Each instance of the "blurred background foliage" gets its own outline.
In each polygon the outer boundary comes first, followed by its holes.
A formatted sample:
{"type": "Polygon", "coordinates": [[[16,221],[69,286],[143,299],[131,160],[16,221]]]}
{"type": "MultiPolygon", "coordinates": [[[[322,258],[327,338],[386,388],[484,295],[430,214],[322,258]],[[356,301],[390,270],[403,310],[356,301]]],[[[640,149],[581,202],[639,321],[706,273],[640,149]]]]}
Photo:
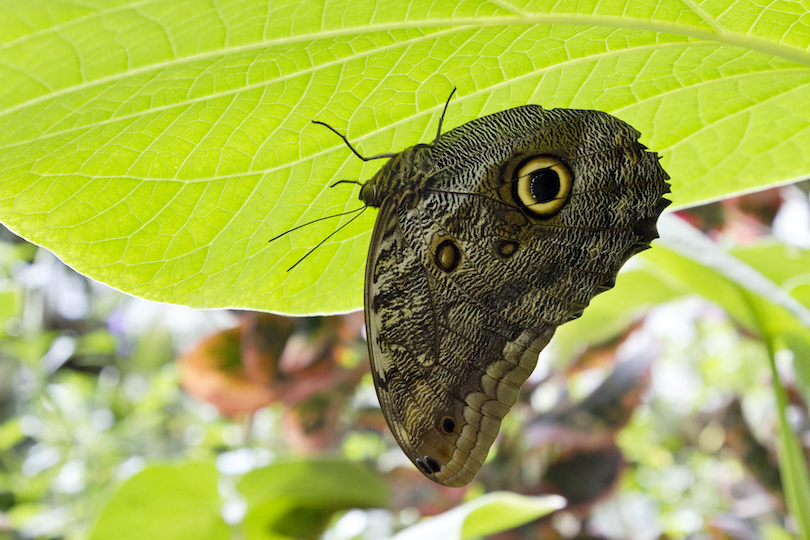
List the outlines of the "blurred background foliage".
{"type": "MultiPolygon", "coordinates": [[[[78,275],[52,255],[3,230],[0,243],[0,539],[247,538],[385,538],[491,491],[506,490],[525,495],[561,494],[568,506],[540,519],[551,507],[521,513],[491,511],[482,521],[501,539],[560,538],[792,538],[798,529],[788,513],[776,457],[777,416],[766,347],[715,304],[696,296],[678,297],[629,316],[619,302],[612,317],[623,320],[596,344],[568,339],[545,352],[477,480],[465,490],[434,485],[413,468],[393,441],[378,407],[368,368],[362,312],[319,318],[291,318],[251,312],[203,311],[135,299],[78,275]]],[[[784,288],[795,291],[810,284],[803,261],[810,246],[810,211],[807,182],[736,198],[678,213],[722,246],[788,250],[798,262],[795,268],[781,265],[784,288]]],[[[788,418],[806,453],[810,439],[807,394],[787,357],[776,359],[789,401],[788,418]]],[[[456,526],[458,538],[475,534],[456,526]]]]}

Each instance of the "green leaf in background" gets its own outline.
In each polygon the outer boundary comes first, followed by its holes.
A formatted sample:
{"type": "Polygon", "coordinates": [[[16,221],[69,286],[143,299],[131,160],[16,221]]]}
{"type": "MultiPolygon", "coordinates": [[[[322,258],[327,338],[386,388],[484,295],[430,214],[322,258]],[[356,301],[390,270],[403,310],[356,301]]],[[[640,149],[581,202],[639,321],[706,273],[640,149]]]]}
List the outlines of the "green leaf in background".
{"type": "MultiPolygon", "coordinates": [[[[736,249],[731,253],[738,259],[759,272],[805,307],[810,309],[810,251],[773,243],[765,244],[736,249]]],[[[792,352],[794,368],[798,385],[803,392],[806,400],[810,400],[810,331],[806,325],[797,324],[791,328],[780,326],[775,334],[778,340],[792,352]]]]}
{"type": "Polygon", "coordinates": [[[764,244],[735,249],[733,253],[735,257],[757,270],[787,292],[806,307],[810,308],[810,251],[771,242],[764,244]]]}
{"type": "Polygon", "coordinates": [[[311,459],[307,460],[284,460],[269,466],[251,471],[242,478],[238,487],[248,504],[248,510],[244,521],[245,539],[250,540],[269,540],[274,539],[319,538],[333,513],[344,509],[385,507],[388,500],[387,488],[381,478],[359,464],[347,461],[311,459]]]}
{"type": "Polygon", "coordinates": [[[8,449],[22,441],[25,437],[20,427],[20,420],[16,418],[0,424],[0,452],[8,449]]]}
{"type": "Polygon", "coordinates": [[[538,519],[554,511],[565,507],[566,503],[565,499],[557,495],[537,497],[524,496],[509,492],[491,492],[442,514],[425,520],[395,535],[393,540],[423,540],[429,538],[435,538],[443,540],[465,540],[482,537],[511,529],[538,519]]]}
{"type": "MultiPolygon", "coordinates": [[[[801,539],[810,539],[810,513],[806,510],[810,509],[810,475],[803,447],[788,421],[786,412],[789,404],[786,391],[781,383],[776,363],[776,350],[775,345],[779,336],[779,328],[775,328],[772,321],[765,319],[769,316],[762,308],[766,303],[750,295],[752,312],[756,314],[763,337],[768,351],[779,420],[778,433],[779,465],[780,475],[783,480],[785,497],[787,505],[794,517],[801,539]]],[[[804,344],[806,349],[810,339],[805,339],[804,344]]]]}
{"type": "Polygon", "coordinates": [[[200,540],[226,540],[230,538],[230,530],[220,516],[221,501],[217,489],[217,470],[210,464],[195,463],[178,466],[152,466],[140,472],[125,482],[103,511],[89,540],[174,540],[185,538],[200,540]]]}
{"type": "MultiPolygon", "coordinates": [[[[785,494],[788,506],[796,521],[802,538],[810,538],[810,474],[799,442],[786,419],[787,399],[775,365],[776,344],[780,342],[789,345],[799,343],[799,355],[793,354],[794,365],[805,360],[802,356],[810,345],[810,308],[800,302],[767,277],[731,254],[727,253],[682,221],[672,216],[665,216],[660,220],[661,242],[669,248],[678,252],[661,249],[645,257],[687,287],[720,305],[741,324],[761,337],[769,352],[779,423],[779,465],[782,479],[785,483],[785,494]]],[[[773,275],[779,276],[781,272],[775,272],[773,263],[759,262],[760,266],[773,275]]],[[[801,375],[807,375],[807,366],[795,369],[801,375]]]]}
{"type": "MultiPolygon", "coordinates": [[[[733,255],[726,252],[685,222],[671,215],[664,215],[659,221],[660,243],[663,248],[646,252],[644,257],[691,291],[699,294],[719,304],[741,324],[756,333],[774,335],[784,332],[810,333],[810,306],[806,306],[763,274],[733,255]],[[751,308],[752,292],[758,304],[758,311],[751,308]],[[767,327],[762,327],[763,321],[767,322],[767,327]]],[[[769,268],[768,263],[761,264],[765,269],[769,268]]]]}
{"type": "Polygon", "coordinates": [[[309,120],[320,119],[347,133],[364,154],[395,151],[433,137],[442,106],[453,85],[459,89],[447,115],[446,129],[491,112],[529,103],[552,107],[597,108],[617,115],[642,131],[642,141],[661,154],[672,177],[674,202],[679,206],[792,180],[810,173],[809,38],[801,9],[726,0],[684,4],[678,0],[530,1],[492,3],[484,0],[437,3],[418,1],[379,5],[372,1],[243,1],[222,6],[196,0],[146,2],[4,2],[0,12],[0,220],[19,235],[48,248],[80,272],[137,296],[199,307],[241,307],[301,314],[349,310],[360,306],[364,261],[375,212],[367,212],[290,273],[285,270],[345,220],[327,220],[268,244],[269,238],[307,221],[358,207],[356,186],[326,187],[336,179],[368,179],[380,163],[363,164],[334,136],[309,120]]]}
{"type": "Polygon", "coordinates": [[[670,215],[664,215],[659,221],[660,240],[657,248],[645,252],[632,263],[638,268],[620,274],[615,288],[595,298],[582,317],[561,327],[554,340],[565,361],[575,344],[581,344],[584,335],[592,344],[607,339],[624,330],[641,308],[682,295],[698,294],[720,305],[736,322],[761,338],[769,348],[779,418],[780,470],[785,482],[786,498],[804,538],[810,536],[810,515],[804,510],[810,507],[810,476],[798,441],[785,418],[786,399],[773,362],[776,343],[789,348],[798,384],[806,400],[810,399],[810,297],[807,285],[810,281],[810,251],[771,243],[743,248],[727,253],[685,222],[670,215]]]}
{"type": "Polygon", "coordinates": [[[737,249],[730,253],[726,253],[682,221],[665,214],[658,223],[663,238],[655,242],[655,249],[646,251],[628,265],[631,269],[620,273],[614,288],[594,298],[582,317],[560,327],[555,334],[555,342],[564,358],[570,356],[573,345],[582,345],[585,338],[591,345],[609,339],[624,331],[634,319],[648,307],[686,294],[698,294],[721,305],[738,322],[754,333],[760,333],[759,321],[751,310],[749,297],[739,288],[739,282],[755,288],[760,297],[771,299],[767,318],[782,338],[791,341],[793,350],[809,360],[797,363],[797,371],[805,368],[804,363],[810,363],[810,354],[806,353],[810,336],[810,251],[771,242],[737,249]]]}
{"type": "Polygon", "coordinates": [[[578,349],[603,343],[621,334],[652,306],[689,292],[680,284],[650,271],[648,266],[639,267],[639,259],[635,259],[630,265],[637,268],[619,273],[614,288],[595,297],[590,303],[582,316],[559,327],[555,332],[553,342],[556,362],[561,365],[566,365],[578,351],[578,349]]]}

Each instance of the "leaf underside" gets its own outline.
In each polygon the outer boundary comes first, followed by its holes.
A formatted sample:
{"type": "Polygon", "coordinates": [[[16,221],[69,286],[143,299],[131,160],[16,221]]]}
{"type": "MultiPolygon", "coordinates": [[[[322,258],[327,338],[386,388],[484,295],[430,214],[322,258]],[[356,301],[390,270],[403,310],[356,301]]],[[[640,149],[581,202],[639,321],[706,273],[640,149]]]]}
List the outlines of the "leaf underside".
{"type": "Polygon", "coordinates": [[[795,180],[810,173],[810,53],[810,19],[799,7],[723,2],[458,2],[318,2],[272,3],[250,0],[222,5],[189,0],[182,2],[4,2],[0,8],[0,221],[23,237],[49,249],[80,272],[129,293],[146,298],[198,307],[236,307],[299,314],[341,312],[362,306],[363,264],[376,211],[369,211],[324,244],[290,273],[286,270],[349,217],[325,220],[268,243],[268,239],[307,221],[360,207],[357,185],[327,186],[338,179],[367,180],[382,162],[363,163],[334,135],[309,120],[323,120],[347,135],[365,155],[395,151],[433,138],[444,101],[453,87],[459,88],[446,116],[446,130],[480,116],[523,104],[600,109],[624,119],[642,132],[642,142],[659,153],[672,179],[674,204],[681,206],[795,180]]]}

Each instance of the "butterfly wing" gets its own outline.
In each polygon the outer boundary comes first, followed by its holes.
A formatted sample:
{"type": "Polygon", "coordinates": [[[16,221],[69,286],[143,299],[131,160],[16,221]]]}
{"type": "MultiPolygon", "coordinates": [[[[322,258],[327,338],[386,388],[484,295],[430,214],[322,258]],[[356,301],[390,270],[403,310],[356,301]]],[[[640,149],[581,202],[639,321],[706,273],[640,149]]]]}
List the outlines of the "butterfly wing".
{"type": "Polygon", "coordinates": [[[538,354],[551,338],[553,327],[518,329],[493,312],[441,289],[443,285],[426,268],[418,253],[407,241],[400,226],[402,208],[393,203],[382,205],[376,222],[366,272],[366,325],[374,382],[382,409],[390,427],[401,448],[416,466],[431,479],[445,485],[458,487],[469,483],[481,467],[500,427],[500,421],[517,399],[519,388],[534,368],[538,354]]]}
{"type": "Polygon", "coordinates": [[[433,146],[435,161],[426,189],[386,197],[375,225],[366,271],[366,320],[373,375],[384,414],[402,449],[428,478],[451,487],[468,484],[480,468],[505,416],[518,397],[519,389],[534,367],[540,350],[548,343],[557,325],[578,316],[594,295],[611,287],[622,264],[656,237],[654,221],[668,203],[660,197],[669,189],[656,155],[637,143],[638,133],[626,124],[605,113],[526,106],[478,119],[444,134],[433,146]],[[561,165],[557,196],[548,196],[546,168],[532,169],[536,156],[561,165]],[[531,206],[524,200],[536,195],[549,201],[531,206]],[[518,189],[520,178],[532,180],[518,189]]]}

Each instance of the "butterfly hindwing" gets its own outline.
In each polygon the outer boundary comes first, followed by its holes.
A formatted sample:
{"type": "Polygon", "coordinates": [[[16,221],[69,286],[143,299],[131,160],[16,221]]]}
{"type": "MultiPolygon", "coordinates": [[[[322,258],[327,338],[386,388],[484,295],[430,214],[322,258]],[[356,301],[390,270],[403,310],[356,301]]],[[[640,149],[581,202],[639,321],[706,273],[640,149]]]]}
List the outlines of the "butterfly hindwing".
{"type": "Polygon", "coordinates": [[[367,265],[366,296],[366,324],[374,379],[383,412],[400,446],[423,473],[444,485],[459,486],[469,483],[479,470],[498,431],[501,420],[517,398],[520,386],[531,373],[539,352],[551,337],[553,329],[519,329],[472,302],[463,302],[430,273],[399,227],[400,217],[393,206],[381,208],[373,237],[385,236],[372,245],[367,265]]]}

